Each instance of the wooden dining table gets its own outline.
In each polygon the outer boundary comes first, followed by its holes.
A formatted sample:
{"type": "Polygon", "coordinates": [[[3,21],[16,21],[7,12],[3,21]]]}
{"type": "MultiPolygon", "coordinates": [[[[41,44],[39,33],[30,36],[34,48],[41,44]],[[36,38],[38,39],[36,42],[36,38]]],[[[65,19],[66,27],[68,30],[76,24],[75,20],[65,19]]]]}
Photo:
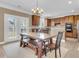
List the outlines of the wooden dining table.
{"type": "MultiPolygon", "coordinates": [[[[28,32],[26,33],[21,33],[21,35],[26,35],[30,38],[35,39],[37,43],[37,49],[36,47],[37,51],[36,54],[38,58],[41,58],[43,55],[43,49],[42,49],[44,45],[42,44],[48,41],[49,41],[51,45],[53,43],[53,39],[57,34],[50,32],[47,34],[48,33],[35,32],[28,32]]],[[[20,40],[20,44],[21,46],[21,42],[20,40]]]]}

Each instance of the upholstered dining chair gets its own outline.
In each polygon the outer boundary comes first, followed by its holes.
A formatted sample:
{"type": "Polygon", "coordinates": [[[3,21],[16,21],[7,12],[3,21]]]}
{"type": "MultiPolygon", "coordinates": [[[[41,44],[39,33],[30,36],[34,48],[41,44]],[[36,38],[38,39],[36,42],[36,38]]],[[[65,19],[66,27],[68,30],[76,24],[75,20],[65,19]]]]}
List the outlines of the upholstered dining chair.
{"type": "Polygon", "coordinates": [[[51,50],[49,51],[54,50],[55,50],[55,58],[57,58],[57,49],[59,49],[59,54],[61,58],[61,52],[60,48],[61,40],[63,36],[63,32],[58,32],[57,38],[56,39],[56,43],[48,44],[49,45],[44,47],[46,47],[45,50],[45,56],[47,52],[46,51],[47,48],[51,50]]]}
{"type": "Polygon", "coordinates": [[[24,47],[28,45],[29,41],[30,40],[28,36],[26,35],[21,34],[21,39],[20,46],[23,46],[24,47]]]}

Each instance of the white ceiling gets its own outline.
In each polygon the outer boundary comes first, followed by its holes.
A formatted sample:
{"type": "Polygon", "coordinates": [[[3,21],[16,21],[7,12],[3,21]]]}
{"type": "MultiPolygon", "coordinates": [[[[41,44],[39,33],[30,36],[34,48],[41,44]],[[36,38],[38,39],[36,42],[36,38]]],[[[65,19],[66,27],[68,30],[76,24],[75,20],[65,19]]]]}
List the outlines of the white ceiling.
{"type": "MultiPolygon", "coordinates": [[[[40,8],[44,9],[44,13],[43,16],[47,16],[54,17],[62,16],[75,14],[79,14],[79,0],[38,0],[38,3],[40,8]],[[68,1],[72,1],[72,4],[68,4],[68,1]],[[74,10],[74,12],[70,12],[73,10],[74,10]]],[[[18,9],[29,12],[29,13],[33,13],[31,11],[31,9],[35,7],[36,1],[37,0],[0,0],[0,4],[3,4],[8,6],[15,7],[17,9],[18,9]]]]}

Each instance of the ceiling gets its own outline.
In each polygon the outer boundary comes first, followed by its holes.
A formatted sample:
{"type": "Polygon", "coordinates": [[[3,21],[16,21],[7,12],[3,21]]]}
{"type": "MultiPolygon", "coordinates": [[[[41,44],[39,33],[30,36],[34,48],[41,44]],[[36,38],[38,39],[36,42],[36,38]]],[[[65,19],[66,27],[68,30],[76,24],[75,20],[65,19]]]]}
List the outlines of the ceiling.
{"type": "MultiPolygon", "coordinates": [[[[68,15],[79,14],[79,0],[38,0],[38,6],[44,10],[44,12],[43,16],[54,17],[63,16],[68,15]],[[72,1],[71,5],[70,3],[69,5],[68,1],[72,1]],[[72,13],[72,11],[73,11],[73,12],[72,13]]],[[[31,12],[32,8],[34,8],[36,4],[36,0],[0,0],[0,4],[4,4],[8,6],[14,7],[18,9],[26,11],[30,13],[33,13],[31,12]]]]}

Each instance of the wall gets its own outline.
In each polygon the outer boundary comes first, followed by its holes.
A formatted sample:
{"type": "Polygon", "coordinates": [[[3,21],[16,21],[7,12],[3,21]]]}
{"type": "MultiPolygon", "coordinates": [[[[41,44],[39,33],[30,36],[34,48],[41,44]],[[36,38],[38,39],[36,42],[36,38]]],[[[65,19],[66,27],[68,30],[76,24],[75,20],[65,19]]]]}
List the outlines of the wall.
{"type": "Polygon", "coordinates": [[[45,27],[46,26],[45,22],[45,18],[44,17],[40,17],[40,22],[39,26],[41,27],[45,27]]]}
{"type": "Polygon", "coordinates": [[[78,15],[77,22],[77,28],[78,38],[79,40],[79,17],[78,15]]]}
{"type": "Polygon", "coordinates": [[[31,16],[31,15],[24,13],[12,10],[0,7],[0,42],[3,42],[4,40],[4,14],[8,14],[20,16],[25,17],[29,17],[30,19],[30,27],[31,25],[31,21],[32,23],[31,16]]]}

